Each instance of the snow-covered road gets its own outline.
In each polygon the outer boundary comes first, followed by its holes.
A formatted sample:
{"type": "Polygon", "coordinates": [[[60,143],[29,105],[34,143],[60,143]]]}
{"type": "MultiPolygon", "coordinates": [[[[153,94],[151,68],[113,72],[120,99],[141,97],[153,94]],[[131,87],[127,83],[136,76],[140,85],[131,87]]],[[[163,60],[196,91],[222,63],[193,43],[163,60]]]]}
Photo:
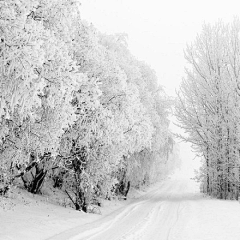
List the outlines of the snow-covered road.
{"type": "Polygon", "coordinates": [[[185,178],[180,175],[176,175],[168,179],[156,186],[146,194],[126,207],[115,212],[93,223],[72,229],[49,239],[54,240],[65,240],[69,239],[74,240],[128,240],[132,239],[147,240],[227,240],[240,240],[240,204],[235,201],[230,201],[218,200],[204,197],[200,194],[198,185],[192,180],[185,178]]]}

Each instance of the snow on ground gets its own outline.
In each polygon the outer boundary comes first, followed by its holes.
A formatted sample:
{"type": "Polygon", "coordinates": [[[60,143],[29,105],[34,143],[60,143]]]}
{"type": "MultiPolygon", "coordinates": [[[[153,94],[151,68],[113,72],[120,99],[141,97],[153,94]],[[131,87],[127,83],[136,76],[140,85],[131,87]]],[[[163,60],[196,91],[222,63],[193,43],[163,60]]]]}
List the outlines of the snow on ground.
{"type": "Polygon", "coordinates": [[[101,207],[101,215],[95,214],[86,214],[86,213],[77,211],[71,208],[65,208],[52,203],[51,199],[46,196],[34,195],[20,189],[14,189],[8,198],[0,197],[0,240],[43,240],[74,227],[83,225],[87,223],[95,221],[123,207],[139,196],[145,193],[144,191],[136,190],[130,192],[130,199],[126,201],[119,201],[115,200],[109,201],[103,201],[103,207],[101,207]]]}
{"type": "Polygon", "coordinates": [[[10,198],[0,198],[0,240],[40,240],[48,238],[52,235],[83,223],[87,223],[88,222],[96,219],[97,215],[92,215],[90,220],[89,215],[84,215],[83,213],[48,203],[47,199],[43,198],[40,196],[31,196],[31,194],[25,193],[21,191],[18,193],[14,192],[10,198]]]}
{"type": "Polygon", "coordinates": [[[66,239],[73,240],[130,240],[134,239],[143,240],[223,240],[240,240],[240,203],[236,201],[217,200],[202,195],[199,191],[199,184],[190,179],[193,175],[191,170],[183,167],[182,171],[178,171],[173,175],[164,181],[152,187],[146,194],[141,196],[130,204],[124,207],[121,211],[117,211],[91,224],[86,224],[80,228],[74,228],[61,234],[50,238],[52,240],[62,240],[66,239]]]}
{"type": "Polygon", "coordinates": [[[8,208],[0,209],[0,239],[3,240],[42,240],[46,239],[51,240],[131,240],[135,239],[142,240],[229,240],[240,240],[240,204],[236,201],[217,200],[202,195],[199,191],[199,184],[190,179],[192,175],[188,168],[183,167],[183,171],[178,170],[175,174],[161,182],[152,186],[145,192],[137,192],[132,193],[132,200],[116,202],[117,201],[106,202],[101,215],[86,214],[69,209],[56,206],[47,202],[39,201],[34,201],[32,197],[26,198],[21,202],[18,198],[12,199],[12,205],[8,203],[8,208]],[[137,194],[139,198],[133,198],[137,194]]]}

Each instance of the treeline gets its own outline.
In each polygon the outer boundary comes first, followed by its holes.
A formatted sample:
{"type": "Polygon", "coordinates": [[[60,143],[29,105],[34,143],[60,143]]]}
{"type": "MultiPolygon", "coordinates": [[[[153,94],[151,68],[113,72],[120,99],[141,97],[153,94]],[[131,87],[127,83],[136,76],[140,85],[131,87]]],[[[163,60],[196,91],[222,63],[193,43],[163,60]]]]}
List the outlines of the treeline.
{"type": "Polygon", "coordinates": [[[93,25],[81,20],[78,1],[72,0],[2,0],[0,4],[0,147],[0,181],[2,192],[6,192],[14,182],[16,178],[21,178],[26,189],[33,193],[39,193],[46,178],[51,179],[54,187],[62,188],[77,208],[87,211],[87,207],[92,200],[98,197],[110,198],[119,194],[126,195],[130,186],[137,187],[148,184],[157,178],[158,167],[167,161],[167,156],[173,151],[175,144],[169,129],[169,122],[168,118],[171,102],[157,82],[156,74],[149,66],[133,57],[127,48],[127,38],[124,34],[108,35],[98,32],[93,25]]]}
{"type": "Polygon", "coordinates": [[[204,162],[199,176],[202,182],[203,191],[212,196],[222,199],[239,199],[240,175],[240,149],[239,145],[240,137],[239,133],[240,121],[240,34],[240,23],[237,18],[230,24],[225,24],[220,21],[213,25],[204,25],[202,33],[198,35],[194,43],[188,46],[185,53],[186,59],[188,63],[186,71],[186,77],[183,81],[178,94],[178,101],[176,109],[176,114],[182,128],[184,128],[187,135],[183,136],[184,140],[191,142],[197,151],[202,157],[204,162]]]}

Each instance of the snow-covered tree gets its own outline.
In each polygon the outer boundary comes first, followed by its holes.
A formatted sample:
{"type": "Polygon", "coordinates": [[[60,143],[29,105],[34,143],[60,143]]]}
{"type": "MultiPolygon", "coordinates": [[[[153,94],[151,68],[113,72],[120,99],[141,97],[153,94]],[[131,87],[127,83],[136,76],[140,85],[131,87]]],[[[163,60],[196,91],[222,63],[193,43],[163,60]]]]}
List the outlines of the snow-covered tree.
{"type": "Polygon", "coordinates": [[[91,25],[81,19],[78,0],[2,0],[0,4],[0,183],[11,184],[16,177],[22,177],[25,186],[30,192],[37,193],[40,189],[44,179],[48,172],[53,169],[58,169],[59,176],[53,172],[53,179],[59,179],[60,174],[63,186],[77,209],[87,210],[87,205],[97,192],[104,197],[110,197],[121,189],[129,188],[127,173],[131,172],[133,177],[139,176],[138,184],[144,184],[143,179],[147,178],[151,171],[156,171],[162,161],[162,155],[167,157],[172,148],[171,134],[168,128],[169,124],[168,117],[171,102],[157,82],[156,73],[146,64],[137,60],[130,52],[127,46],[127,36],[123,34],[108,35],[100,33],[91,25]],[[134,169],[135,164],[140,167],[134,169]],[[150,156],[155,156],[153,161],[150,156]]]}
{"type": "Polygon", "coordinates": [[[205,161],[201,175],[205,191],[211,195],[221,198],[238,198],[239,192],[239,153],[238,149],[239,137],[239,47],[239,20],[236,19],[231,25],[226,25],[221,22],[219,22],[214,25],[204,25],[202,33],[197,38],[193,45],[187,47],[186,56],[189,66],[186,71],[186,77],[183,81],[178,94],[178,101],[176,111],[180,126],[184,128],[187,135],[182,136],[183,139],[192,143],[195,148],[202,156],[205,161]]]}

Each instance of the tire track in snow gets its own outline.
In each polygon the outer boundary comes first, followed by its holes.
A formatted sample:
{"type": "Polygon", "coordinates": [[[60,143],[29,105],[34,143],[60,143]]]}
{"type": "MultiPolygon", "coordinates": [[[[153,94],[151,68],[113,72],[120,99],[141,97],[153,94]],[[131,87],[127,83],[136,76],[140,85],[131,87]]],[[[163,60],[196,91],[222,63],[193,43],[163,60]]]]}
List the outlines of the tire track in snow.
{"type": "MultiPolygon", "coordinates": [[[[159,196],[159,189],[154,189],[149,193],[144,195],[139,199],[140,201],[127,207],[123,212],[117,215],[114,219],[107,222],[98,227],[93,230],[91,227],[91,229],[69,239],[70,240],[85,240],[98,239],[96,237],[106,232],[113,227],[116,223],[121,224],[121,221],[125,220],[128,216],[132,215],[137,209],[139,207],[141,207],[145,205],[151,204],[152,198],[159,196]],[[127,214],[123,214],[126,212],[127,210],[127,214]],[[128,208],[131,206],[131,209],[128,208]]],[[[165,186],[162,190],[163,193],[168,192],[171,187],[169,186],[165,186]]],[[[139,221],[136,225],[136,227],[139,223],[139,221]]],[[[150,213],[147,214],[150,215],[150,213]]]]}
{"type": "Polygon", "coordinates": [[[117,239],[120,240],[139,240],[144,237],[145,234],[147,229],[152,222],[156,213],[159,214],[161,207],[161,203],[158,207],[153,207],[152,209],[144,219],[132,227],[129,231],[119,238],[117,239]],[[156,209],[157,208],[157,211],[156,209]]]}
{"type": "MultiPolygon", "coordinates": [[[[152,200],[159,197],[163,197],[168,193],[172,186],[168,184],[166,185],[163,181],[159,187],[159,185],[139,198],[134,202],[127,206],[122,209],[122,212],[118,213],[113,213],[95,222],[89,223],[81,227],[81,233],[79,229],[80,226],[66,231],[52,237],[48,240],[80,240],[107,239],[105,236],[112,232],[117,231],[116,234],[121,240],[122,234],[127,227],[128,230],[128,227],[135,228],[130,226],[139,218],[143,226],[151,222],[148,218],[152,216],[153,212],[149,213],[144,221],[141,216],[141,215],[134,218],[138,214],[143,211],[146,216],[146,210],[149,210],[149,205],[153,204],[152,200]],[[129,221],[130,225],[125,224],[129,221]],[[160,195],[158,194],[160,189],[160,195]],[[124,224],[126,228],[123,228],[124,224]]],[[[139,236],[140,236],[143,231],[138,231],[139,236]]],[[[159,200],[162,204],[165,201],[159,200]]],[[[155,202],[155,206],[152,208],[156,209],[156,204],[155,202]]],[[[135,226],[139,224],[140,223],[135,223],[135,226]]],[[[159,203],[157,205],[160,209],[159,203]]],[[[110,240],[115,239],[111,237],[110,240]]],[[[127,231],[129,234],[130,230],[127,231]]],[[[146,230],[146,227],[143,228],[146,230]]],[[[130,233],[133,234],[133,232],[130,233]]]]}
{"type": "Polygon", "coordinates": [[[176,219],[172,225],[169,229],[167,235],[167,239],[165,240],[170,240],[170,238],[171,234],[179,219],[180,214],[183,210],[185,208],[183,205],[181,209],[180,206],[182,205],[180,201],[178,204],[178,205],[176,213],[176,219]]]}
{"type": "Polygon", "coordinates": [[[78,240],[80,239],[85,240],[90,240],[97,236],[98,235],[105,232],[109,229],[117,222],[127,217],[135,211],[141,203],[137,203],[133,205],[132,204],[131,209],[127,208],[122,212],[119,214],[117,216],[114,220],[110,220],[104,223],[98,227],[92,228],[88,230],[83,233],[78,234],[80,235],[76,235],[68,240],[78,240]]]}
{"type": "MultiPolygon", "coordinates": [[[[95,222],[89,223],[85,225],[81,232],[79,231],[79,227],[76,227],[72,229],[70,229],[52,237],[48,238],[48,240],[67,240],[65,239],[72,240],[82,240],[87,239],[87,240],[102,232],[106,231],[110,228],[118,221],[125,218],[127,216],[136,210],[139,205],[142,203],[138,202],[130,205],[121,212],[120,212],[113,220],[111,215],[104,218],[95,222]],[[106,221],[102,223],[100,224],[102,225],[99,225],[100,221],[104,219],[106,221]]],[[[83,226],[80,227],[83,228],[83,226]]]]}
{"type": "MultiPolygon", "coordinates": [[[[152,209],[143,220],[133,226],[129,231],[119,238],[116,240],[138,240],[142,239],[146,236],[148,228],[151,224],[155,223],[154,218],[155,220],[159,218],[161,213],[163,209],[163,204],[169,201],[169,200],[172,195],[172,193],[170,193],[166,198],[166,200],[158,201],[160,202],[152,208],[152,209]]],[[[168,189],[163,189],[166,191],[162,191],[161,194],[168,193],[171,188],[171,187],[166,188],[168,189]]],[[[158,197],[159,195],[159,190],[153,193],[156,193],[151,196],[153,199],[156,195],[158,197]]],[[[149,199],[149,203],[151,200],[152,199],[149,199]]]]}

